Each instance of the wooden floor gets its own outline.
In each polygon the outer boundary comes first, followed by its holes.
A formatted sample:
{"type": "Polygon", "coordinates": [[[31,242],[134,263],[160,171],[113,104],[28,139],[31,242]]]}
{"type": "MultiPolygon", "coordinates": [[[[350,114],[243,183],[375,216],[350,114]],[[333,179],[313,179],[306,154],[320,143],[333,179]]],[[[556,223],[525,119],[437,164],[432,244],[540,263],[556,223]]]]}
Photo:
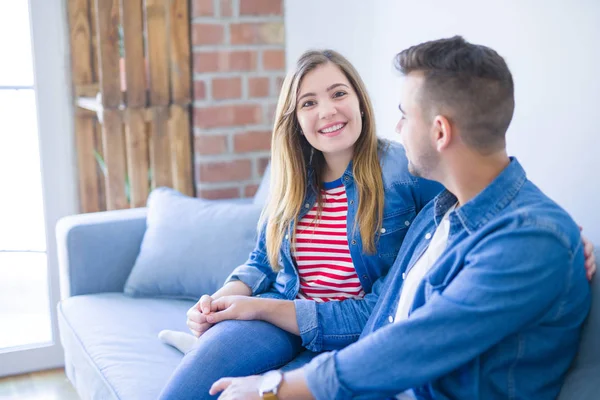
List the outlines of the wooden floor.
{"type": "Polygon", "coordinates": [[[63,369],[56,369],[3,378],[0,378],[0,399],[3,400],[13,399],[17,400],[80,400],[72,386],[66,377],[63,369]]]}

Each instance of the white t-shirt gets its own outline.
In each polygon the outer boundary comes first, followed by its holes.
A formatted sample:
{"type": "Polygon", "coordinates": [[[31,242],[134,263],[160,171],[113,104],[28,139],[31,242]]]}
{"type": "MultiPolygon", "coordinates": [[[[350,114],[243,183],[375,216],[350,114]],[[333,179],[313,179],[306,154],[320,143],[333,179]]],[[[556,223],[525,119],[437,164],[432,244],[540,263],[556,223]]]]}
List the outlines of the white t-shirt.
{"type": "MultiPolygon", "coordinates": [[[[400,298],[394,321],[395,324],[408,318],[409,311],[412,306],[417,289],[424,277],[446,248],[450,226],[449,215],[455,208],[453,205],[447,212],[438,226],[432,237],[430,232],[426,234],[425,238],[431,240],[428,247],[417,262],[405,274],[400,298]]],[[[395,397],[399,400],[413,400],[416,398],[411,389],[401,393],[395,397]]]]}

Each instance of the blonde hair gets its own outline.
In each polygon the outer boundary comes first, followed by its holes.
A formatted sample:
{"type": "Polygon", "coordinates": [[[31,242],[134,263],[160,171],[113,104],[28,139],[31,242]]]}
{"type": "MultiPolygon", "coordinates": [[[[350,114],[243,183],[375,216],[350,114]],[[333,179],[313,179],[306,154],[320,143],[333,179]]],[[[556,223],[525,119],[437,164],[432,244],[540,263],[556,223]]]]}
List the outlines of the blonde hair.
{"type": "Polygon", "coordinates": [[[295,243],[295,232],[289,232],[291,221],[296,225],[306,194],[308,179],[307,168],[309,164],[315,168],[311,185],[316,189],[318,209],[322,209],[321,188],[321,176],[325,161],[323,154],[312,147],[301,133],[296,114],[296,106],[299,87],[305,75],[319,66],[331,63],[340,68],[356,92],[362,114],[362,131],[354,146],[353,165],[353,173],[358,191],[359,201],[354,227],[358,225],[365,253],[374,253],[376,237],[381,227],[384,197],[382,175],[378,157],[378,143],[372,105],[363,82],[356,70],[346,58],[332,50],[305,52],[299,59],[295,70],[287,75],[282,87],[277,106],[271,146],[272,157],[271,161],[270,196],[263,212],[259,226],[266,224],[266,243],[268,259],[274,271],[280,270],[279,255],[284,236],[290,234],[292,247],[295,243]]]}

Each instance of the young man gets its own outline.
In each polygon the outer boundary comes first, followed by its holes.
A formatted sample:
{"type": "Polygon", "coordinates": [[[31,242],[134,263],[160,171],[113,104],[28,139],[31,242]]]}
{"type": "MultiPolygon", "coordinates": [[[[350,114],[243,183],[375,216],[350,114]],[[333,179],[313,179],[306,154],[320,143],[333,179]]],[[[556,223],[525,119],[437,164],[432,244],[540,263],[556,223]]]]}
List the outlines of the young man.
{"type": "Polygon", "coordinates": [[[224,391],[221,398],[262,398],[283,399],[335,399],[366,398],[434,399],[557,398],[564,376],[577,350],[580,328],[589,310],[590,290],[584,266],[584,251],[579,229],[570,216],[531,183],[517,160],[507,156],[504,138],[514,111],[513,79],[505,61],[493,49],[468,43],[461,36],[416,45],[397,55],[397,66],[406,78],[399,105],[403,115],[397,127],[405,146],[410,170],[414,175],[440,182],[447,188],[417,216],[405,238],[399,257],[379,292],[379,299],[359,341],[339,351],[322,354],[301,369],[283,374],[275,370],[263,376],[220,380],[213,387],[212,393],[224,391]]]}

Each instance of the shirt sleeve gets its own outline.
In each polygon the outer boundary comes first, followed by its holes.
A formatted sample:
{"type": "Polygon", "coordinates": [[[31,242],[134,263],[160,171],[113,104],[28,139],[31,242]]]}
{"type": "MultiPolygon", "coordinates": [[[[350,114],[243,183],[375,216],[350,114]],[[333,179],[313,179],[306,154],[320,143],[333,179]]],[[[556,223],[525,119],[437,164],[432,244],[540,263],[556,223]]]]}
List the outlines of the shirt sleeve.
{"type": "Polygon", "coordinates": [[[255,248],[250,254],[248,260],[243,264],[234,269],[225,282],[226,284],[232,281],[241,281],[251,288],[253,296],[267,291],[276,278],[277,274],[271,267],[268,259],[266,247],[266,240],[265,236],[266,224],[260,230],[255,248]]]}
{"type": "Polygon", "coordinates": [[[312,351],[317,352],[328,350],[340,349],[354,342],[358,339],[376,304],[382,287],[384,283],[385,277],[380,277],[374,284],[371,292],[361,299],[349,299],[342,301],[335,301],[320,303],[310,300],[294,300],[298,325],[303,346],[312,351]]]}

